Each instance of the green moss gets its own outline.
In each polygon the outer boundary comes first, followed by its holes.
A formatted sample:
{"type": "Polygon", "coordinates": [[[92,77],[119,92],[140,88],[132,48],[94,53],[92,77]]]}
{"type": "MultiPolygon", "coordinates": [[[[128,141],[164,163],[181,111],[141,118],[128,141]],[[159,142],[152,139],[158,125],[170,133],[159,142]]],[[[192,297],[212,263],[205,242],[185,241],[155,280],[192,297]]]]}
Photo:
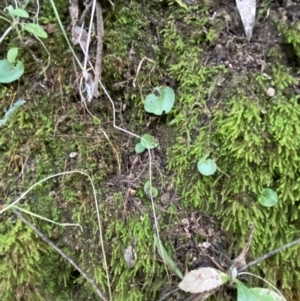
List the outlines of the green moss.
{"type": "MultiPolygon", "coordinates": [[[[298,229],[298,202],[300,195],[300,186],[298,182],[299,150],[299,121],[300,116],[299,97],[290,92],[295,80],[288,69],[275,64],[266,71],[269,77],[253,74],[233,81],[232,86],[228,83],[226,92],[222,96],[222,104],[205,114],[201,110],[207,108],[202,101],[196,106],[200,92],[192,93],[186,89],[192,89],[195,84],[189,78],[196,78],[201,87],[206,82],[199,79],[197,69],[197,59],[176,73],[180,82],[179,94],[181,99],[179,111],[184,113],[181,119],[175,118],[178,130],[177,143],[168,150],[169,169],[175,169],[179,172],[174,180],[183,197],[180,204],[188,209],[191,205],[198,210],[207,212],[216,216],[225,230],[232,235],[233,250],[237,253],[244,245],[248,239],[249,226],[253,223],[255,227],[255,237],[251,247],[251,257],[255,258],[297,237],[298,229]],[[196,163],[204,154],[208,154],[217,161],[220,172],[212,177],[204,177],[197,172],[196,163]],[[257,203],[257,196],[264,187],[270,187],[278,192],[280,205],[268,210],[257,203]],[[266,95],[268,87],[274,87],[276,94],[273,98],[266,95]],[[206,118],[205,125],[200,128],[201,118],[206,118]]],[[[261,264],[259,269],[253,269],[257,274],[262,268],[265,279],[275,283],[281,283],[280,288],[291,290],[297,288],[297,246],[261,264]],[[289,262],[289,269],[283,269],[285,261],[289,262]]],[[[212,73],[213,68],[207,69],[212,73]]]]}
{"type": "MultiPolygon", "coordinates": [[[[157,1],[149,3],[115,1],[115,9],[104,9],[105,25],[105,52],[102,77],[115,102],[117,109],[126,105],[122,118],[127,128],[139,134],[144,133],[146,116],[143,107],[143,99],[154,87],[168,84],[176,89],[176,104],[174,109],[165,119],[173,128],[171,138],[173,144],[168,150],[168,164],[180,203],[181,210],[187,215],[192,211],[200,211],[216,217],[223,229],[229,233],[231,246],[230,255],[239,253],[248,237],[248,227],[253,222],[255,226],[255,235],[249,255],[253,258],[296,237],[299,230],[298,204],[300,195],[300,186],[297,182],[299,161],[299,118],[298,97],[293,94],[293,86],[297,83],[291,71],[277,62],[265,70],[269,77],[261,73],[231,75],[218,59],[209,60],[207,54],[214,50],[227,19],[223,16],[212,19],[209,11],[200,4],[189,11],[182,9],[173,1],[157,1]],[[257,195],[263,187],[270,187],[278,192],[280,199],[279,207],[267,209],[256,203],[257,195]],[[202,177],[197,170],[197,160],[207,154],[216,161],[220,170],[214,177],[202,177]],[[267,97],[266,90],[272,86],[277,93],[273,98],[267,97]],[[138,71],[138,66],[146,56],[138,71]]],[[[164,265],[155,255],[153,243],[153,223],[150,203],[138,189],[135,196],[141,204],[142,212],[135,213],[133,209],[124,214],[124,200],[120,191],[112,191],[109,176],[118,172],[119,141],[125,137],[110,128],[111,110],[106,108],[104,99],[90,108],[102,122],[96,126],[78,103],[74,103],[70,84],[64,81],[71,73],[73,67],[69,59],[61,60],[62,49],[68,49],[60,35],[47,40],[53,61],[61,65],[52,64],[46,75],[58,80],[48,90],[35,97],[26,94],[26,85],[23,90],[27,104],[18,110],[1,131],[0,141],[2,154],[0,168],[2,172],[1,191],[4,201],[11,201],[21,192],[37,181],[52,174],[66,170],[78,169],[86,171],[91,175],[96,186],[105,238],[105,248],[109,266],[113,300],[157,300],[161,291],[166,289],[168,278],[164,265]],[[136,250],[135,266],[130,268],[124,263],[123,252],[130,245],[136,250]],[[77,152],[77,158],[69,158],[70,152],[77,152]],[[102,135],[104,130],[110,140],[102,135]]],[[[62,228],[33,220],[43,231],[93,278],[106,295],[108,290],[99,239],[94,200],[90,184],[83,176],[77,174],[53,180],[38,186],[29,195],[26,204],[32,211],[59,222],[79,222],[84,231],[69,227],[62,228]]],[[[7,293],[2,300],[17,300],[14,294],[19,291],[26,292],[26,300],[85,300],[96,295],[84,278],[73,275],[71,267],[65,263],[60,270],[63,260],[44,244],[26,227],[19,223],[9,225],[11,215],[6,214],[1,229],[1,246],[6,260],[0,263],[0,269],[4,274],[0,285],[7,293]],[[12,254],[22,262],[17,271],[12,254]]],[[[265,279],[278,284],[290,296],[293,289],[297,297],[298,262],[297,246],[263,263],[253,271],[259,273],[263,270],[265,279]]],[[[175,246],[169,240],[171,230],[167,228],[177,222],[176,206],[172,205],[160,214],[161,238],[171,257],[176,258],[175,246]]],[[[53,14],[43,5],[40,17],[44,24],[53,22],[53,14]]],[[[186,240],[179,236],[178,243],[182,246],[186,240]]],[[[274,50],[269,52],[269,59],[274,58],[274,50]]],[[[183,269],[188,257],[180,262],[183,269]]],[[[1,88],[1,95],[7,93],[7,89],[1,88]]]]}
{"type": "Polygon", "coordinates": [[[290,24],[286,22],[281,21],[283,22],[278,22],[278,28],[281,33],[282,33],[286,43],[292,46],[292,49],[299,61],[300,55],[300,23],[299,21],[295,21],[290,24]]]}
{"type": "MultiPolygon", "coordinates": [[[[56,253],[46,246],[28,227],[24,226],[20,220],[15,221],[16,217],[10,216],[11,223],[6,222],[5,225],[1,222],[0,233],[0,251],[2,255],[1,265],[0,263],[1,279],[0,284],[2,300],[28,300],[32,301],[41,300],[48,298],[52,299],[59,291],[60,298],[55,300],[63,300],[68,296],[65,292],[64,278],[66,277],[68,268],[62,269],[64,264],[56,253]],[[62,273],[55,272],[60,268],[62,273]],[[49,261],[53,263],[50,266],[49,261]]],[[[42,230],[46,230],[44,225],[42,230]]]]}
{"type": "Polygon", "coordinates": [[[111,224],[107,230],[106,239],[113,242],[110,247],[112,257],[110,265],[112,278],[111,277],[114,294],[116,300],[144,300],[146,295],[151,300],[155,300],[159,286],[159,278],[165,274],[163,266],[159,266],[154,257],[153,232],[148,214],[142,214],[144,215],[129,217],[125,223],[121,221],[111,224]],[[133,246],[136,258],[134,267],[132,268],[127,267],[123,258],[124,249],[130,245],[133,246]],[[151,291],[149,291],[149,283],[151,283],[151,291]]]}

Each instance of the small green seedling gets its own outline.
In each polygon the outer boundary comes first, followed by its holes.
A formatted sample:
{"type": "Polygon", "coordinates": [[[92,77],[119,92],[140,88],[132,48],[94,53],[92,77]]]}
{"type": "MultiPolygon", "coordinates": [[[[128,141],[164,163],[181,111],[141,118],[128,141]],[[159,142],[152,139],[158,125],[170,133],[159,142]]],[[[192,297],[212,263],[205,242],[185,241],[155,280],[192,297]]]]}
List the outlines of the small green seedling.
{"type": "Polygon", "coordinates": [[[144,103],[144,107],[146,112],[155,114],[156,115],[162,115],[164,111],[165,113],[169,113],[173,106],[175,101],[175,94],[173,90],[169,87],[162,87],[158,88],[155,88],[152,94],[147,95],[144,103]]]}
{"type": "Polygon", "coordinates": [[[11,29],[16,29],[17,32],[20,40],[22,41],[22,37],[21,32],[24,30],[40,38],[47,38],[48,36],[47,32],[39,25],[35,23],[27,22],[20,22],[19,18],[23,18],[25,19],[29,18],[29,15],[27,11],[21,8],[15,8],[11,5],[9,5],[9,6],[5,8],[9,15],[11,20],[1,17],[0,18],[6,21],[12,25],[5,31],[5,32],[1,39],[1,41],[2,41],[4,37],[8,34],[11,29]]]}
{"type": "MultiPolygon", "coordinates": [[[[20,18],[25,19],[29,18],[28,12],[22,8],[15,8],[11,5],[5,8],[6,13],[7,11],[8,18],[0,16],[0,18],[10,23],[9,29],[8,27],[0,38],[0,44],[13,28],[17,32],[18,38],[23,46],[23,32],[26,31],[33,34],[37,38],[47,38],[48,36],[45,30],[39,25],[35,23],[27,22],[20,21],[20,18]]],[[[24,71],[24,64],[20,61],[16,60],[18,53],[18,48],[10,48],[7,54],[7,59],[0,60],[0,83],[10,83],[18,79],[23,75],[24,71]]]]}
{"type": "Polygon", "coordinates": [[[157,197],[158,193],[158,190],[154,187],[150,185],[150,181],[147,181],[144,185],[144,190],[145,194],[149,197],[152,195],[153,198],[157,197]]]}
{"type": "Polygon", "coordinates": [[[273,190],[269,188],[265,188],[260,194],[258,197],[258,202],[263,206],[267,207],[271,207],[277,204],[278,202],[278,197],[277,193],[273,190]]]}
{"type": "Polygon", "coordinates": [[[158,143],[154,141],[154,137],[148,134],[144,134],[141,138],[140,142],[136,144],[135,148],[135,152],[137,153],[141,153],[145,151],[147,149],[152,149],[157,147],[158,145],[158,143]]]}
{"type": "Polygon", "coordinates": [[[217,166],[215,162],[211,159],[207,159],[207,156],[205,156],[198,161],[197,166],[197,167],[199,171],[202,175],[207,176],[213,175],[216,171],[217,170],[217,166]]]}
{"type": "Polygon", "coordinates": [[[7,59],[0,60],[0,83],[9,83],[18,79],[23,75],[24,71],[24,66],[22,62],[18,60],[16,60],[16,58],[18,54],[18,48],[10,48],[7,54],[7,59]]]}

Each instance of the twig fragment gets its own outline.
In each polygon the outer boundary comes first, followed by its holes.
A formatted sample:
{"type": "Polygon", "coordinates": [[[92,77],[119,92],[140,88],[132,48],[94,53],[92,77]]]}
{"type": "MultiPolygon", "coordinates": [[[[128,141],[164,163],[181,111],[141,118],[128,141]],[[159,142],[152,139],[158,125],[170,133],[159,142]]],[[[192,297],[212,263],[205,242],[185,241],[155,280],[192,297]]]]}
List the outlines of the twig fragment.
{"type": "Polygon", "coordinates": [[[98,85],[99,80],[101,77],[102,66],[103,50],[103,45],[104,27],[103,22],[102,11],[101,6],[99,2],[96,2],[96,16],[97,22],[96,20],[97,28],[97,43],[96,60],[95,65],[94,86],[94,90],[93,94],[95,98],[99,96],[98,85]]]}
{"type": "Polygon", "coordinates": [[[269,252],[254,260],[247,264],[238,271],[243,271],[254,265],[255,265],[271,256],[276,254],[286,249],[296,245],[300,243],[300,238],[297,239],[284,245],[269,252]]]}
{"type": "Polygon", "coordinates": [[[246,259],[245,259],[250,246],[253,238],[254,228],[253,223],[250,227],[250,235],[248,241],[244,247],[241,253],[235,258],[231,267],[230,268],[231,271],[234,267],[235,268],[239,271],[246,265],[246,259]]]}

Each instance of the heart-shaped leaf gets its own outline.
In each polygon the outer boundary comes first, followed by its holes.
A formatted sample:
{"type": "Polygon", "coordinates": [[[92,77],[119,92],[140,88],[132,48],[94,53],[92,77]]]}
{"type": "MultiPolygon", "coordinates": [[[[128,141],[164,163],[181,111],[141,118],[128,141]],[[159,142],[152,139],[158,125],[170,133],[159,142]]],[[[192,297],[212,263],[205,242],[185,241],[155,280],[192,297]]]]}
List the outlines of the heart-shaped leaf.
{"type": "Polygon", "coordinates": [[[156,115],[162,115],[164,111],[165,113],[169,113],[173,106],[175,101],[175,94],[173,90],[169,87],[163,87],[159,89],[157,93],[152,93],[148,95],[147,96],[145,100],[144,107],[146,111],[147,112],[152,113],[156,115]]]}
{"type": "Polygon", "coordinates": [[[200,159],[197,164],[197,167],[199,171],[202,175],[209,176],[215,173],[217,169],[217,166],[215,162],[211,159],[206,159],[205,157],[201,159],[200,159]]]}
{"type": "Polygon", "coordinates": [[[278,202],[278,197],[277,193],[273,190],[269,188],[265,188],[258,197],[258,202],[262,205],[266,207],[271,207],[277,204],[278,202]]]}
{"type": "Polygon", "coordinates": [[[43,38],[47,38],[48,36],[47,32],[39,25],[34,23],[27,23],[23,25],[24,30],[25,30],[33,34],[38,37],[43,38]]]}
{"type": "Polygon", "coordinates": [[[20,61],[15,62],[17,63],[11,63],[6,59],[2,59],[4,60],[0,60],[0,83],[9,83],[16,80],[20,78],[24,72],[24,66],[22,62],[20,61]]]}

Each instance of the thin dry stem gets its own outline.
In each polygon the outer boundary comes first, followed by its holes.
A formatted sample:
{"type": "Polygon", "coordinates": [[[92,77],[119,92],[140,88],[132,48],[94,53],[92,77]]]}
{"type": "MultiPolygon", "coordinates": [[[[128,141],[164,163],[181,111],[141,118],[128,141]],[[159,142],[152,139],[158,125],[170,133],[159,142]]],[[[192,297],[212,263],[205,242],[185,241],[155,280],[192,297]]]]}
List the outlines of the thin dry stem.
{"type": "Polygon", "coordinates": [[[243,271],[254,265],[255,265],[271,256],[272,256],[286,249],[296,245],[300,243],[300,238],[297,239],[284,245],[269,252],[254,260],[247,264],[239,270],[242,271],[243,271]]]}
{"type": "Polygon", "coordinates": [[[101,77],[102,66],[103,50],[103,45],[104,27],[103,22],[102,11],[101,6],[99,2],[96,3],[97,29],[97,43],[96,60],[95,64],[94,85],[94,94],[93,92],[94,97],[99,97],[98,84],[98,82],[101,77]]]}
{"type": "Polygon", "coordinates": [[[235,268],[239,271],[246,265],[246,261],[245,258],[249,249],[250,246],[253,238],[254,228],[253,223],[250,227],[250,235],[248,241],[244,247],[241,253],[237,256],[233,262],[233,263],[230,269],[231,271],[234,267],[235,268]]]}
{"type": "Polygon", "coordinates": [[[142,65],[145,60],[154,64],[154,65],[151,69],[149,73],[150,74],[154,69],[156,65],[155,61],[153,61],[153,60],[146,57],[143,57],[138,66],[137,70],[136,75],[133,81],[133,87],[135,87],[135,84],[139,73],[142,65]]]}

